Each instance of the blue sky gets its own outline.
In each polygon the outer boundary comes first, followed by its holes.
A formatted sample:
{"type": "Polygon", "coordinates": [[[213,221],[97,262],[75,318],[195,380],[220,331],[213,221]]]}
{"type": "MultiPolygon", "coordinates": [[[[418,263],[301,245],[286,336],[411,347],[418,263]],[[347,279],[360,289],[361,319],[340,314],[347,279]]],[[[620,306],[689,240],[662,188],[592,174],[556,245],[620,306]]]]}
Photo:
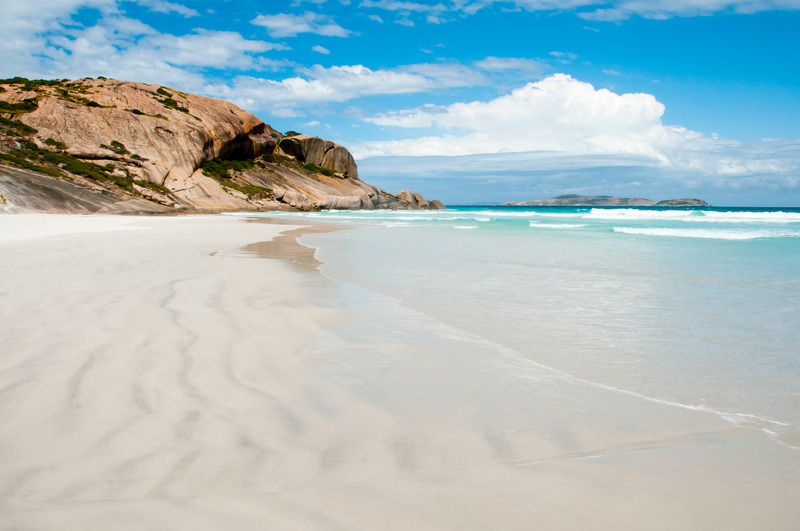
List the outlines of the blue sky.
{"type": "Polygon", "coordinates": [[[49,78],[100,76],[161,84],[232,101],[279,129],[318,135],[344,144],[357,156],[362,179],[393,192],[406,187],[451,203],[497,202],[548,197],[564,193],[625,195],[651,198],[700,197],[719,205],[800,205],[800,0],[611,0],[519,0],[500,2],[489,0],[335,0],[175,2],[160,0],[45,0],[25,3],[0,0],[6,34],[0,42],[0,77],[49,78]]]}

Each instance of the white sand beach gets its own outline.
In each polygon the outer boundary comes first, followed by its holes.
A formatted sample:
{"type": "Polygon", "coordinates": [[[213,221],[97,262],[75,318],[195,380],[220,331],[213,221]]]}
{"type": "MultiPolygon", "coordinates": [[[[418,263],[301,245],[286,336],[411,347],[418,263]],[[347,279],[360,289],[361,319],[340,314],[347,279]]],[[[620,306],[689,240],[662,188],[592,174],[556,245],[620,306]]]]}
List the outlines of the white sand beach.
{"type": "Polygon", "coordinates": [[[384,297],[328,279],[314,268],[313,254],[292,239],[304,226],[254,222],[233,216],[142,217],[2,215],[0,219],[0,525],[2,530],[442,529],[794,529],[800,521],[800,452],[769,439],[760,430],[737,427],[708,413],[657,403],[587,385],[537,366],[384,297]]]}

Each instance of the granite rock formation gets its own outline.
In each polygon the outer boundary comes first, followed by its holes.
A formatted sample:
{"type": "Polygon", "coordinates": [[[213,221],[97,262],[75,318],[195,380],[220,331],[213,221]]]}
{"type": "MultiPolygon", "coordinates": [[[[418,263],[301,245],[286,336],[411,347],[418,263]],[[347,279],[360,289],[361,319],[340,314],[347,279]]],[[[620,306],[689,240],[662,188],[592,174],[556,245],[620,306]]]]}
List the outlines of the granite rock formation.
{"type": "MultiPolygon", "coordinates": [[[[17,172],[4,172],[0,192],[21,202],[23,186],[5,193],[11,181],[26,172],[41,173],[38,182],[58,179],[91,190],[102,188],[130,204],[132,197],[163,208],[209,211],[232,210],[315,210],[319,209],[428,208],[429,201],[407,201],[361,181],[354,159],[346,148],[333,142],[308,135],[285,136],[255,116],[226,101],[181,92],[167,87],[101,78],[47,81],[16,78],[0,82],[0,164],[18,168],[17,172]]],[[[27,203],[30,208],[43,204],[41,197],[27,203]]],[[[62,185],[52,185],[47,189],[56,190],[62,185]]]]}

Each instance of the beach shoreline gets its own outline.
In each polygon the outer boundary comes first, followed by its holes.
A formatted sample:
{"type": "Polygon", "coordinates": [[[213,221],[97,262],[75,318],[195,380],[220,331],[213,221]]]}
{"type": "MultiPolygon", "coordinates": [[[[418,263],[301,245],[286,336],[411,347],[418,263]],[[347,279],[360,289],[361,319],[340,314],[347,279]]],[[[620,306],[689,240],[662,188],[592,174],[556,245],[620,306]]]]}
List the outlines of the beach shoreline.
{"type": "Polygon", "coordinates": [[[526,361],[385,296],[322,276],[313,250],[297,243],[299,235],[335,229],[306,219],[288,224],[260,223],[238,216],[145,217],[59,216],[39,218],[0,218],[2,228],[18,223],[17,237],[0,243],[3,356],[0,366],[0,501],[3,529],[220,529],[380,529],[593,528],[789,529],[799,520],[798,452],[775,443],[757,430],[734,427],[707,412],[687,410],[589,386],[526,361]]]}

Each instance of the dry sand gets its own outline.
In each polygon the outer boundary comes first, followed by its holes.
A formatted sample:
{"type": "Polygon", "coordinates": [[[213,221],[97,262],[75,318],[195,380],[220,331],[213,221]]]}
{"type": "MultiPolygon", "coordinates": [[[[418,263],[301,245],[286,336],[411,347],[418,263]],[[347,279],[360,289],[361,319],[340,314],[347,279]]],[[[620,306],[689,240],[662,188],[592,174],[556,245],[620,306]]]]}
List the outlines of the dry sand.
{"type": "Polygon", "coordinates": [[[226,216],[160,218],[0,216],[0,530],[192,529],[795,529],[800,521],[800,454],[755,431],[736,427],[706,413],[676,408],[588,386],[534,365],[379,296],[329,280],[314,269],[313,255],[290,238],[302,227],[257,223],[226,216]]]}

